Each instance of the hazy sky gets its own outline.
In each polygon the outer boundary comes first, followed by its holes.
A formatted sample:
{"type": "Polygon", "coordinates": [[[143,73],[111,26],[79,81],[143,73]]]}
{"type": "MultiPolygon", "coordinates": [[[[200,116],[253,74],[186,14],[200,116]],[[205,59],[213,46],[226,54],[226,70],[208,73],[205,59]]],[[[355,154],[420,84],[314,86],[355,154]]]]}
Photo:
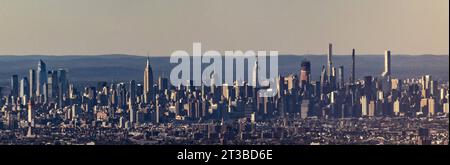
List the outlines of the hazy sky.
{"type": "Polygon", "coordinates": [[[338,54],[348,54],[353,47],[360,53],[369,54],[382,54],[385,49],[391,49],[394,54],[449,54],[449,0],[0,0],[0,55],[16,55],[39,54],[57,55],[72,54],[80,55],[89,54],[103,54],[120,53],[146,55],[169,55],[176,50],[192,50],[192,42],[202,42],[204,50],[277,50],[284,54],[325,54],[329,42],[334,43],[334,52],[338,54]]]}

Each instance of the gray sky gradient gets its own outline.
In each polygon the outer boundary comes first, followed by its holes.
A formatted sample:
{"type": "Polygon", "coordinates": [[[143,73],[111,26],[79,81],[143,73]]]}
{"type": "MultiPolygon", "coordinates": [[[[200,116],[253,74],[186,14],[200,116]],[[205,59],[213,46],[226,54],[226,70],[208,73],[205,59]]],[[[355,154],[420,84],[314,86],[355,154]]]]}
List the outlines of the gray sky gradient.
{"type": "Polygon", "coordinates": [[[222,51],[227,50],[277,50],[284,54],[326,54],[328,42],[334,43],[334,53],[339,54],[349,54],[352,48],[363,54],[382,54],[385,49],[391,49],[394,54],[449,54],[449,0],[443,0],[0,0],[0,55],[25,55],[34,54],[57,55],[80,55],[122,53],[140,55],[169,55],[176,50],[192,50],[192,42],[202,42],[204,51],[210,49],[222,51]]]}

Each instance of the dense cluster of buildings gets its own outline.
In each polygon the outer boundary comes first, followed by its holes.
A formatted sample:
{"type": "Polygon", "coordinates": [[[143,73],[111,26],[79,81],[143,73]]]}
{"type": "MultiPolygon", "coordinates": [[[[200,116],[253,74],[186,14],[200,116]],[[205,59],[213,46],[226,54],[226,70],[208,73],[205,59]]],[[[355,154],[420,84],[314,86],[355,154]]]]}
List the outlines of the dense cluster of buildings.
{"type": "Polygon", "coordinates": [[[311,63],[305,59],[300,65],[298,74],[279,76],[275,79],[277,93],[276,97],[258,97],[257,90],[266,88],[257,83],[250,83],[237,81],[233,84],[212,84],[208,86],[172,86],[167,78],[159,77],[155,80],[148,58],[144,71],[144,80],[141,84],[134,80],[118,83],[99,82],[97,86],[79,87],[68,79],[66,69],[48,70],[44,61],[40,60],[36,69],[30,69],[28,77],[12,76],[10,88],[0,88],[0,119],[0,143],[14,144],[19,143],[18,139],[27,144],[87,144],[93,142],[97,144],[179,144],[183,143],[196,144],[355,144],[448,144],[448,121],[449,103],[448,82],[438,82],[429,75],[418,78],[400,80],[391,76],[391,51],[385,51],[385,71],[378,77],[367,76],[359,80],[355,77],[355,50],[352,51],[351,75],[348,82],[344,75],[344,66],[334,67],[332,60],[332,46],[330,43],[327,58],[327,66],[323,66],[319,80],[311,79],[311,63]]]}

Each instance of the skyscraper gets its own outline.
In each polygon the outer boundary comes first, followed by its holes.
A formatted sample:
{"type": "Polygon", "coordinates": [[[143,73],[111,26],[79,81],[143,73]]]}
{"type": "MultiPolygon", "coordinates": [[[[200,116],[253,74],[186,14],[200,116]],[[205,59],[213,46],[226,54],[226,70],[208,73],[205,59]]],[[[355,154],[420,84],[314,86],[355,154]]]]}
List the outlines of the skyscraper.
{"type": "Polygon", "coordinates": [[[305,99],[301,101],[300,113],[300,117],[303,119],[306,119],[308,116],[308,114],[311,108],[310,101],[309,99],[305,99]]]}
{"type": "Polygon", "coordinates": [[[327,72],[329,75],[328,74],[329,78],[328,76],[328,82],[332,82],[332,44],[330,43],[329,45],[327,57],[327,72]]]}
{"type": "Polygon", "coordinates": [[[58,89],[58,76],[57,71],[49,71],[48,74],[47,87],[48,93],[47,97],[52,101],[55,101],[56,97],[57,99],[58,89]]]}
{"type": "Polygon", "coordinates": [[[19,84],[18,75],[12,75],[11,80],[11,96],[18,97],[19,93],[19,84]]]}
{"type": "Polygon", "coordinates": [[[44,92],[44,84],[47,84],[47,74],[46,65],[41,59],[38,64],[37,73],[37,81],[36,86],[37,84],[36,95],[38,96],[42,95],[44,92]]]}
{"type": "Polygon", "coordinates": [[[258,81],[258,73],[259,75],[258,71],[259,71],[258,61],[256,60],[254,65],[253,68],[253,72],[251,85],[253,88],[257,88],[259,84],[258,81]]]}
{"type": "Polygon", "coordinates": [[[431,98],[429,99],[428,100],[428,114],[426,115],[431,116],[435,115],[436,111],[436,104],[435,99],[431,98]]]}
{"type": "Polygon", "coordinates": [[[355,112],[355,103],[357,102],[356,89],[356,71],[356,65],[355,67],[356,59],[356,53],[355,49],[352,49],[352,64],[351,77],[350,81],[351,87],[351,100],[352,98],[351,105],[351,112],[355,112]]]}
{"type": "Polygon", "coordinates": [[[23,77],[20,82],[20,89],[19,96],[21,97],[25,97],[23,96],[29,97],[29,82],[27,78],[28,77],[23,77]]]}
{"type": "Polygon", "coordinates": [[[388,49],[386,52],[385,50],[384,62],[385,66],[384,67],[384,73],[383,71],[382,76],[384,79],[383,91],[386,92],[391,90],[391,53],[388,49]]]}
{"type": "Polygon", "coordinates": [[[160,91],[164,91],[164,90],[168,89],[168,80],[167,78],[159,77],[158,80],[158,87],[160,91]]]}
{"type": "Polygon", "coordinates": [[[431,75],[424,75],[426,76],[422,76],[421,80],[422,92],[422,97],[426,98],[430,97],[431,92],[430,88],[431,90],[431,85],[432,79],[431,75]]]}
{"type": "Polygon", "coordinates": [[[149,58],[147,58],[146,65],[144,72],[144,99],[147,104],[149,102],[153,92],[152,90],[153,86],[153,73],[152,69],[150,65],[149,58]]]}
{"type": "Polygon", "coordinates": [[[230,86],[227,84],[222,84],[222,96],[228,100],[230,97],[230,86]]]}
{"type": "Polygon", "coordinates": [[[67,70],[61,69],[58,70],[58,76],[57,74],[58,80],[58,89],[57,94],[58,100],[57,100],[60,107],[61,109],[64,105],[63,98],[64,96],[68,96],[68,83],[66,71],[67,70]]]}
{"type": "Polygon", "coordinates": [[[129,122],[132,124],[136,123],[135,122],[135,113],[136,113],[134,108],[134,104],[131,103],[133,102],[131,96],[129,99],[129,122]]]}
{"type": "Polygon", "coordinates": [[[329,91],[325,90],[327,89],[327,72],[324,65],[323,67],[322,65],[322,69],[320,79],[321,92],[324,94],[325,94],[329,91]]]}
{"type": "Polygon", "coordinates": [[[160,123],[161,110],[160,99],[159,95],[156,95],[156,99],[155,99],[156,101],[155,106],[156,108],[155,107],[154,117],[155,115],[154,119],[154,123],[158,124],[159,123],[160,123]]]}
{"type": "Polygon", "coordinates": [[[31,98],[34,98],[36,94],[37,85],[36,84],[36,73],[34,69],[29,69],[29,94],[31,98]]]}
{"type": "Polygon", "coordinates": [[[388,49],[386,52],[385,50],[384,63],[384,72],[382,74],[383,77],[390,77],[391,75],[391,53],[388,49]]]}
{"type": "Polygon", "coordinates": [[[401,111],[401,107],[400,100],[398,99],[394,101],[393,106],[393,112],[395,116],[398,116],[399,115],[401,111]]]}
{"type": "Polygon", "coordinates": [[[287,90],[291,93],[295,93],[299,83],[298,82],[298,77],[296,75],[293,74],[286,76],[284,79],[287,85],[287,90]]]}
{"type": "Polygon", "coordinates": [[[367,95],[363,95],[363,97],[362,95],[360,99],[361,109],[361,116],[367,116],[369,113],[369,105],[370,99],[367,98],[367,95]]]}
{"type": "Polygon", "coordinates": [[[135,80],[131,80],[129,86],[129,90],[128,92],[130,100],[129,104],[130,104],[134,105],[136,100],[136,82],[135,80]]]}
{"type": "Polygon", "coordinates": [[[327,88],[328,88],[330,92],[335,90],[337,86],[337,78],[336,80],[337,74],[337,70],[336,68],[332,66],[331,68],[331,72],[326,74],[328,74],[328,77],[324,79],[327,79],[327,88]]]}
{"type": "Polygon", "coordinates": [[[345,66],[341,65],[338,70],[339,78],[339,86],[340,88],[344,88],[345,79],[344,78],[344,67],[345,66]]]}
{"type": "Polygon", "coordinates": [[[352,68],[351,83],[354,84],[355,84],[356,78],[355,73],[356,75],[355,70],[355,49],[352,49],[352,68]]]}
{"type": "Polygon", "coordinates": [[[61,95],[58,97],[62,97],[62,95],[67,93],[68,89],[68,85],[67,74],[66,70],[62,69],[59,69],[58,72],[58,76],[57,74],[58,80],[58,88],[61,92],[57,95],[61,95]]]}
{"type": "Polygon", "coordinates": [[[28,102],[27,115],[27,119],[28,123],[32,123],[34,116],[33,107],[33,103],[31,100],[28,102]]]}
{"type": "Polygon", "coordinates": [[[46,82],[42,84],[42,89],[41,93],[42,92],[40,96],[43,96],[39,98],[39,101],[42,102],[46,103],[48,100],[48,94],[49,96],[48,91],[48,87],[47,82],[46,82]]]}
{"type": "Polygon", "coordinates": [[[300,87],[302,88],[306,88],[306,86],[310,84],[311,65],[310,61],[304,60],[301,63],[300,76],[299,74],[300,78],[300,87]]]}
{"type": "Polygon", "coordinates": [[[363,92],[366,97],[367,95],[367,99],[370,100],[372,99],[372,92],[373,94],[372,89],[373,88],[372,83],[373,79],[372,76],[366,76],[364,77],[364,81],[363,92]]]}

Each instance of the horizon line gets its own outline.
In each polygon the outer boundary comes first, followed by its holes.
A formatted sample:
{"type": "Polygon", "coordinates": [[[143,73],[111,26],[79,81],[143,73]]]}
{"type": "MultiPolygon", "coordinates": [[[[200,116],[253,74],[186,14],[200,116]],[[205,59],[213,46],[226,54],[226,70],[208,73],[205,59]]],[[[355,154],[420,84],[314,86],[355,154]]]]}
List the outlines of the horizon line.
{"type": "MultiPolygon", "coordinates": [[[[110,54],[15,54],[11,55],[5,54],[0,54],[0,58],[3,57],[28,57],[32,56],[33,57],[40,56],[51,57],[78,56],[83,56],[87,57],[92,56],[125,56],[146,57],[170,57],[170,55],[143,55],[129,54],[114,53],[110,54]]],[[[450,54],[392,54],[392,56],[449,56],[450,54]]],[[[279,56],[325,56],[328,54],[279,54],[279,56]]],[[[363,54],[355,54],[358,56],[376,56],[385,55],[383,54],[367,54],[361,53],[363,54]]],[[[333,56],[351,56],[351,54],[333,54],[333,56]]]]}

